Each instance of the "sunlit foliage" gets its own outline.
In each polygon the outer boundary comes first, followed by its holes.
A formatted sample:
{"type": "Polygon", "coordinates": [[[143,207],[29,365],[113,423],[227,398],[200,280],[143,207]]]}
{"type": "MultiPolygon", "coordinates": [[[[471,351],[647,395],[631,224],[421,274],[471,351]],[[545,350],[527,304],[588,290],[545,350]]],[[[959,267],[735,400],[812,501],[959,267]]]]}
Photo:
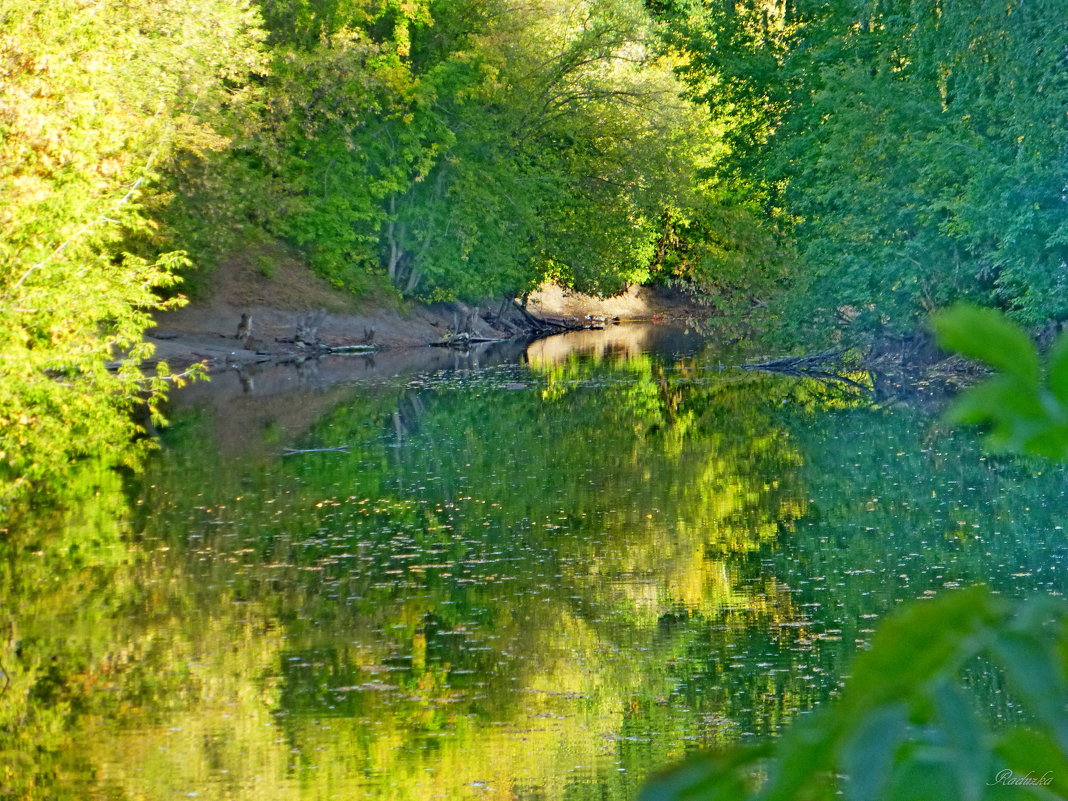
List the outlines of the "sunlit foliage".
{"type": "Polygon", "coordinates": [[[36,481],[59,478],[72,458],[111,450],[117,461],[135,460],[121,448],[137,430],[128,413],[146,399],[151,410],[166,383],[147,381],[139,365],[152,351],[141,339],[153,313],[178,303],[175,284],[194,267],[207,267],[227,252],[273,236],[294,245],[320,274],[355,293],[390,283],[399,294],[427,299],[521,297],[547,279],[600,294],[657,278],[756,300],[766,286],[752,277],[781,273],[774,238],[708,169],[723,146],[706,106],[686,100],[677,70],[686,60],[639,0],[470,1],[272,0],[93,3],[65,0],[42,7],[20,0],[0,3],[0,110],[3,207],[0,217],[0,387],[4,497],[12,497],[36,481]]]}
{"type": "Polygon", "coordinates": [[[355,287],[380,271],[404,294],[435,298],[521,295],[548,277],[589,291],[612,292],[630,281],[649,280],[665,220],[707,205],[711,189],[697,174],[717,140],[703,109],[682,99],[672,61],[643,5],[637,1],[533,0],[521,3],[440,1],[422,4],[326,3],[314,10],[283,2],[266,3],[265,17],[274,47],[265,136],[253,147],[255,162],[271,170],[282,213],[268,226],[303,247],[314,265],[341,285],[355,287]]]}
{"type": "Polygon", "coordinates": [[[153,350],[141,341],[152,312],[168,305],[161,298],[188,263],[185,252],[170,249],[154,232],[158,224],[146,208],[160,175],[180,154],[217,149],[225,143],[217,128],[245,79],[259,63],[257,19],[247,3],[177,0],[160,3],[85,3],[68,0],[43,4],[3,0],[0,8],[0,268],[0,508],[34,482],[62,480],[72,459],[107,454],[118,462],[130,459],[125,446],[137,429],[129,415],[139,395],[153,406],[164,382],[146,379],[139,365],[153,350]]]}

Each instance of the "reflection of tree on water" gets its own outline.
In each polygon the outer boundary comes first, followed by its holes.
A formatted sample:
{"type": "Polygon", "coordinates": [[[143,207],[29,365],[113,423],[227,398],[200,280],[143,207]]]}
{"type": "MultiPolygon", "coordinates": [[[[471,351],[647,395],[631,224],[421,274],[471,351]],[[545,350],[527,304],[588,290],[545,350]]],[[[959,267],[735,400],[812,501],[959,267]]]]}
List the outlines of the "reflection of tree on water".
{"type": "MultiPolygon", "coordinates": [[[[88,465],[68,484],[63,506],[9,531],[0,545],[0,659],[6,680],[0,686],[0,796],[23,799],[114,798],[173,797],[206,780],[224,763],[234,788],[250,787],[263,769],[273,765],[282,776],[287,755],[275,747],[269,711],[277,696],[262,679],[276,662],[282,633],[272,629],[256,604],[236,604],[233,591],[192,579],[185,560],[197,561],[196,550],[179,552],[133,543],[127,523],[132,513],[118,475],[88,465]]],[[[281,792],[244,798],[286,798],[281,792]]]]}
{"type": "Polygon", "coordinates": [[[426,408],[418,393],[413,391],[402,392],[397,401],[397,409],[391,415],[392,426],[394,437],[394,444],[399,447],[404,444],[413,433],[417,432],[421,417],[425,414],[426,408]]]}
{"type": "Polygon", "coordinates": [[[523,361],[538,371],[579,358],[585,361],[603,361],[607,359],[619,362],[640,357],[653,351],[662,353],[683,352],[690,353],[704,344],[705,337],[696,331],[663,325],[630,323],[622,325],[610,325],[603,329],[571,332],[565,335],[545,338],[532,342],[526,347],[523,361]]]}
{"type": "MultiPolygon", "coordinates": [[[[814,383],[703,370],[697,360],[660,361],[643,355],[629,360],[568,360],[531,370],[470,371],[425,377],[405,387],[358,393],[306,433],[308,444],[349,443],[350,453],[310,454],[278,460],[278,434],[265,429],[263,455],[234,461],[214,453],[211,428],[192,424],[172,430],[169,450],[146,477],[144,536],[172,548],[151,554],[135,581],[109,580],[102,598],[128,622],[116,629],[84,618],[106,653],[134,655],[114,704],[100,707],[107,719],[127,721],[126,734],[97,738],[90,759],[114,772],[130,795],[171,793],[182,764],[193,764],[199,790],[219,782],[219,770],[271,777],[262,785],[235,782],[234,798],[286,797],[306,788],[403,798],[462,794],[466,782],[485,782],[487,798],[519,793],[633,795],[640,774],[688,746],[768,732],[833,689],[839,651],[828,599],[813,592],[809,574],[768,566],[812,530],[810,462],[826,430],[806,431],[810,412],[856,407],[857,394],[814,383]],[[560,765],[592,765],[576,785],[560,765]]],[[[93,724],[76,712],[56,748],[62,753],[93,724]]]]}
{"type": "MultiPolygon", "coordinates": [[[[634,410],[602,422],[590,391],[574,393],[546,407],[534,392],[497,389],[474,373],[436,380],[440,384],[364,398],[327,419],[308,437],[353,444],[353,454],[308,455],[291,462],[204,463],[205,446],[188,427],[167,471],[153,473],[148,530],[167,537],[186,566],[170,576],[202,588],[205,614],[219,612],[211,593],[228,586],[243,602],[274,609],[286,632],[280,718],[295,754],[318,751],[317,769],[351,760],[354,746],[419,798],[427,788],[421,768],[432,768],[452,788],[462,778],[526,776],[533,786],[559,781],[551,755],[563,747],[578,761],[596,762],[655,725],[667,750],[682,737],[711,737],[712,730],[689,730],[692,713],[673,709],[671,670],[705,620],[733,628],[743,617],[791,616],[787,597],[772,586],[743,588],[725,558],[705,559],[710,528],[684,507],[700,500],[685,483],[687,467],[671,468],[673,459],[696,463],[698,452],[679,431],[687,394],[648,368],[616,377],[644,385],[631,391],[634,410]],[[637,494],[616,510],[608,500],[630,485],[637,494]],[[204,512],[190,511],[188,498],[199,496],[204,512]],[[313,723],[329,716],[334,735],[313,723]],[[680,528],[677,517],[697,521],[680,528]]],[[[745,501],[724,507],[744,520],[745,501]]],[[[189,698],[193,708],[206,715],[211,705],[189,698]]],[[[152,782],[131,767],[129,781],[152,782]]],[[[635,769],[649,762],[636,751],[635,769]]]]}
{"type": "MultiPolygon", "coordinates": [[[[505,733],[532,713],[556,719],[546,741],[599,754],[583,730],[619,731],[632,716],[677,727],[693,716],[670,712],[671,682],[664,667],[680,660],[698,632],[720,630],[731,640],[751,625],[782,634],[802,620],[781,584],[743,575],[741,557],[775,541],[804,510],[804,499],[788,487],[799,459],[783,431],[756,434],[768,420],[746,399],[686,384],[647,360],[598,371],[574,364],[545,377],[542,397],[486,386],[462,391],[446,386],[407,391],[388,418],[405,445],[391,453],[392,474],[368,481],[374,448],[350,474],[330,474],[331,487],[359,487],[377,501],[331,500],[332,524],[363,532],[360,570],[349,574],[324,537],[319,538],[319,581],[329,576],[330,596],[357,600],[347,605],[322,605],[312,588],[285,606],[308,610],[315,625],[289,624],[294,647],[304,641],[308,660],[328,660],[334,687],[365,688],[335,693],[315,686],[315,672],[287,677],[287,707],[320,716],[331,708],[359,729],[360,721],[380,721],[365,748],[389,760],[388,774],[417,780],[420,769],[441,763],[444,744],[488,770],[492,751],[512,742],[460,724],[476,708],[475,720],[506,722],[505,733]],[[443,726],[451,735],[418,760],[383,747],[384,741],[422,743],[443,726]],[[322,631],[341,631],[358,647],[339,653],[322,631]],[[561,697],[579,698],[597,714],[579,719],[561,697]]],[[[757,695],[775,704],[776,712],[748,709],[742,717],[774,726],[810,692],[801,681],[795,690],[757,695]]],[[[343,409],[323,423],[335,436],[356,437],[368,415],[366,409],[343,409]]],[[[510,769],[540,776],[544,750],[514,750],[508,746],[510,769]]],[[[315,552],[303,539],[284,559],[307,563],[315,552]]],[[[725,684],[715,713],[726,721],[733,713],[725,684]]],[[[310,492],[333,492],[310,472],[301,474],[310,492]]],[[[301,725],[299,738],[317,737],[315,730],[301,725]]],[[[724,737],[722,724],[700,736],[724,737]]],[[[786,674],[772,684],[780,691],[786,674]]]]}

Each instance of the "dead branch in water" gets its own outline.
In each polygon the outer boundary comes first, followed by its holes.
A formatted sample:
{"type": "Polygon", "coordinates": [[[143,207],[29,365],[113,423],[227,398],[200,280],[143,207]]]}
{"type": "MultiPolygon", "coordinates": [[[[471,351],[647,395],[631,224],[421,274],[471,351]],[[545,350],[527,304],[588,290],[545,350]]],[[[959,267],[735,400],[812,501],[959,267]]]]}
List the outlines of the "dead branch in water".
{"type": "Polygon", "coordinates": [[[812,379],[826,383],[841,383],[867,392],[871,388],[828,368],[841,362],[841,356],[848,351],[848,347],[806,356],[788,357],[757,363],[739,365],[742,370],[757,370],[782,375],[812,379]]]}
{"type": "Polygon", "coordinates": [[[508,339],[479,336],[464,332],[457,334],[447,334],[444,339],[438,342],[430,343],[432,347],[447,347],[463,349],[472,344],[491,343],[505,342],[508,339]]]}
{"type": "Polygon", "coordinates": [[[844,348],[807,356],[787,357],[760,363],[741,365],[742,369],[773,371],[783,371],[791,369],[799,370],[839,361],[840,357],[849,349],[844,348]]]}
{"type": "Polygon", "coordinates": [[[542,331],[554,329],[563,331],[574,330],[576,327],[563,322],[555,321],[537,317],[531,313],[519,303],[513,300],[513,305],[534,328],[542,331]]]}
{"type": "Polygon", "coordinates": [[[314,453],[333,452],[346,452],[350,449],[348,445],[342,445],[344,446],[321,448],[303,449],[283,448],[283,456],[314,453]]]}

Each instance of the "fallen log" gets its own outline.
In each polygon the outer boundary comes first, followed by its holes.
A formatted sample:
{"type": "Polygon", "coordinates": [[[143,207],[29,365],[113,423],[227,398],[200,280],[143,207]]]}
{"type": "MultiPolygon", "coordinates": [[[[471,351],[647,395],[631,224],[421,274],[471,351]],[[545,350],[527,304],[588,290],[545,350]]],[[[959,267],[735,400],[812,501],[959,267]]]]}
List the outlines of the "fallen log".
{"type": "Polygon", "coordinates": [[[358,344],[357,345],[319,346],[321,350],[327,353],[371,353],[376,352],[380,349],[378,345],[358,344]]]}
{"type": "Polygon", "coordinates": [[[509,341],[506,339],[481,336],[465,333],[456,334],[447,334],[441,341],[430,343],[430,347],[441,347],[464,348],[471,344],[492,343],[497,343],[509,341]]]}
{"type": "Polygon", "coordinates": [[[575,327],[565,323],[537,317],[531,313],[519,303],[513,300],[513,305],[534,328],[539,331],[553,329],[564,330],[575,330],[575,327]]]}
{"type": "MultiPolygon", "coordinates": [[[[806,356],[788,357],[757,363],[744,364],[739,367],[745,370],[757,370],[782,375],[807,378],[827,383],[832,382],[845,384],[868,392],[870,388],[828,368],[834,364],[840,364],[842,355],[847,352],[847,348],[834,350],[806,356]]],[[[718,369],[724,369],[721,364],[718,369]]]]}
{"type": "Polygon", "coordinates": [[[764,362],[741,365],[742,369],[748,369],[772,371],[779,369],[798,369],[837,361],[849,349],[844,348],[806,356],[786,357],[764,362]]]}

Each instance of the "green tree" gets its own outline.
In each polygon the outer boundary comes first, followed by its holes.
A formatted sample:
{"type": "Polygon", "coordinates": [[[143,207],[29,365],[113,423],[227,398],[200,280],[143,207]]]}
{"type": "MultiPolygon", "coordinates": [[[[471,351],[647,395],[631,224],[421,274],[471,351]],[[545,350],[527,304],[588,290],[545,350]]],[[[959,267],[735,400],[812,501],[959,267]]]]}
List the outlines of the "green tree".
{"type": "Polygon", "coordinates": [[[248,154],[254,169],[275,176],[276,210],[268,227],[304,248],[314,266],[339,284],[357,288],[368,275],[384,275],[401,293],[428,298],[475,297],[524,293],[548,277],[591,291],[612,292],[630,281],[649,280],[665,215],[702,203],[707,190],[696,173],[713,141],[705,111],[680,97],[683,87],[673,73],[674,57],[664,51],[658,28],[638,1],[534,0],[517,5],[440,0],[424,4],[320,3],[313,8],[276,1],[263,7],[274,47],[265,121],[267,136],[248,154]]]}
{"type": "Polygon", "coordinates": [[[180,153],[203,153],[226,145],[215,126],[240,99],[241,87],[259,64],[257,16],[246,2],[224,3],[211,0],[168,0],[165,4],[130,3],[93,6],[67,1],[39,5],[3,0],[0,8],[0,188],[0,404],[0,508],[35,482],[62,479],[76,457],[106,454],[119,461],[130,458],[126,447],[138,427],[131,421],[130,410],[144,397],[153,411],[169,376],[164,364],[150,381],[139,366],[153,351],[141,338],[152,312],[172,304],[162,299],[187,261],[185,252],[162,246],[149,207],[164,200],[157,178],[180,153]]]}
{"type": "Polygon", "coordinates": [[[1068,77],[1063,57],[1068,40],[1062,27],[1047,23],[1058,14],[1059,3],[980,0],[944,4],[907,0],[802,0],[790,3],[751,0],[707,4],[680,2],[657,4],[669,24],[673,42],[691,56],[685,75],[695,94],[710,104],[731,148],[716,169],[764,201],[765,213],[793,236],[802,257],[795,272],[793,317],[826,326],[842,316],[878,327],[910,329],[929,311],[961,298],[996,304],[1031,324],[1064,316],[1065,244],[1064,188],[1068,180],[1063,154],[1068,138],[1063,123],[1068,77]]]}

